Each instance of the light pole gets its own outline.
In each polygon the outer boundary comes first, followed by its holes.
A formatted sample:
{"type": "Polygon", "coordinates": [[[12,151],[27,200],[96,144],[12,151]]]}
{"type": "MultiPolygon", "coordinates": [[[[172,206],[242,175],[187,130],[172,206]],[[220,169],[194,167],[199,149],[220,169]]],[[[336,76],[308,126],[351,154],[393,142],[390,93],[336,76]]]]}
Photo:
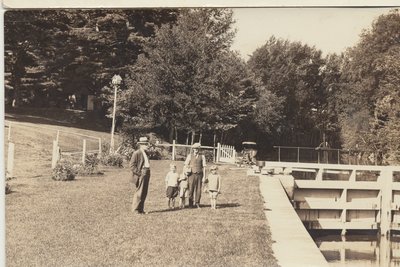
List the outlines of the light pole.
{"type": "Polygon", "coordinates": [[[114,87],[114,101],[113,108],[112,123],[111,136],[110,149],[110,153],[113,153],[114,151],[114,139],[115,121],[116,111],[117,95],[117,91],[118,87],[121,83],[122,82],[122,78],[118,75],[114,75],[112,79],[112,83],[114,87]]]}

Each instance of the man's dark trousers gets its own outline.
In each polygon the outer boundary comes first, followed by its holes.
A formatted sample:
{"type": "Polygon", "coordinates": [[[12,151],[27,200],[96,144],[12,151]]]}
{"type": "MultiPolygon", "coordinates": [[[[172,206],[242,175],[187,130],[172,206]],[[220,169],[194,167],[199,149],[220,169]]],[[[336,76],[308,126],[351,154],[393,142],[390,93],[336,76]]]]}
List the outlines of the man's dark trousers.
{"type": "Polygon", "coordinates": [[[144,203],[147,196],[149,184],[150,176],[150,169],[142,169],[141,174],[138,179],[136,183],[136,190],[133,197],[132,207],[132,211],[136,211],[140,213],[144,213],[144,203]]]}
{"type": "Polygon", "coordinates": [[[196,200],[195,201],[195,204],[200,204],[201,193],[202,189],[202,183],[203,173],[201,172],[199,173],[193,173],[188,177],[189,197],[189,206],[193,206],[193,200],[196,200]],[[195,195],[195,199],[194,199],[194,193],[195,195]]]}

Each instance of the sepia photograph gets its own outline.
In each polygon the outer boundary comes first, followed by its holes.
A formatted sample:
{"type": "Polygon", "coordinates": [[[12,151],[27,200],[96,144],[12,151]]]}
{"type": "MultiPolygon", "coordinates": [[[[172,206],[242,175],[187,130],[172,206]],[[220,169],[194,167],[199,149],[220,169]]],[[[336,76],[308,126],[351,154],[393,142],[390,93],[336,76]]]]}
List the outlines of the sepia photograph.
{"type": "Polygon", "coordinates": [[[3,12],[4,60],[4,126],[5,222],[5,266],[305,266],[400,266],[400,7],[177,7],[60,8],[8,9],[3,12]]]}

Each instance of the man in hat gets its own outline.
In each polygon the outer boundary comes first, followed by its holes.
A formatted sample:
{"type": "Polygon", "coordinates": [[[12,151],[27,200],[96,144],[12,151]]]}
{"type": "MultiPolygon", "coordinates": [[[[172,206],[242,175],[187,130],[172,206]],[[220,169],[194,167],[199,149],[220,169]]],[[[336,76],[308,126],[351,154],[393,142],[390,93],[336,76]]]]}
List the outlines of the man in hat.
{"type": "Polygon", "coordinates": [[[200,207],[200,201],[202,188],[202,184],[205,180],[206,174],[205,170],[206,166],[206,160],[204,155],[200,153],[200,143],[195,143],[192,147],[192,153],[190,153],[186,159],[184,166],[191,169],[191,173],[188,177],[189,197],[189,206],[192,207],[194,203],[198,209],[200,207]],[[193,198],[195,194],[195,199],[193,198]]]}
{"type": "Polygon", "coordinates": [[[140,137],[138,143],[139,147],[133,154],[130,161],[130,167],[132,171],[132,181],[136,187],[135,194],[134,192],[132,207],[132,211],[141,214],[147,214],[144,210],[144,204],[148,191],[149,182],[150,176],[150,162],[147,153],[146,153],[149,147],[149,143],[147,137],[140,137]]]}

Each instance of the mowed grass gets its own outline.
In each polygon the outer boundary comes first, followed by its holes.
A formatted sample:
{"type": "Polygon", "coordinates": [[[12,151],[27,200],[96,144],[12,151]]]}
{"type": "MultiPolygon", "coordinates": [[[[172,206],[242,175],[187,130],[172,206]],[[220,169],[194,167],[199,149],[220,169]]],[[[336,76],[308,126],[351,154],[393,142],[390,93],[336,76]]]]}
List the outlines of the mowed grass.
{"type": "MultiPolygon", "coordinates": [[[[39,118],[23,117],[24,124],[13,125],[12,138],[15,144],[15,179],[9,180],[13,193],[6,196],[6,266],[181,266],[276,266],[276,261],[272,255],[270,234],[264,215],[258,179],[246,177],[244,170],[233,170],[226,166],[221,166],[221,173],[223,177],[223,192],[218,201],[219,209],[215,211],[210,209],[208,195],[204,194],[202,200],[203,208],[168,211],[165,196],[164,178],[170,161],[152,161],[152,171],[150,189],[145,208],[150,214],[143,216],[135,215],[130,211],[133,188],[129,181],[131,172],[127,169],[106,168],[103,176],[80,177],[70,182],[56,182],[51,179],[51,157],[52,141],[56,138],[57,129],[100,137],[104,140],[109,140],[109,133],[94,131],[59,125],[49,119],[43,120],[39,118]]],[[[71,136],[60,135],[60,144],[65,150],[80,146],[82,139],[71,136]]],[[[177,162],[180,171],[183,162],[177,162]]],[[[13,119],[19,121],[20,116],[13,119]]]]}
{"type": "MultiPolygon", "coordinates": [[[[50,122],[56,123],[50,119],[40,120],[38,118],[22,117],[13,118],[13,115],[8,115],[5,130],[4,150],[5,156],[5,166],[7,166],[9,124],[11,121],[11,140],[14,144],[14,167],[13,176],[17,178],[48,177],[51,173],[51,167],[53,140],[57,139],[57,130],[61,131],[59,135],[59,146],[62,152],[78,152],[83,150],[83,140],[86,139],[86,147],[87,151],[94,150],[98,150],[99,144],[98,139],[95,139],[74,134],[86,135],[101,138],[102,142],[110,142],[110,133],[89,130],[66,126],[54,125],[50,122]],[[18,119],[23,119],[23,122],[15,121],[18,119]]],[[[117,135],[116,141],[118,145],[119,138],[117,135]]]]}
{"type": "MultiPolygon", "coordinates": [[[[252,177],[247,178],[244,170],[234,170],[227,166],[220,166],[220,173],[223,178],[222,193],[219,197],[217,210],[210,210],[208,194],[203,194],[201,209],[166,210],[164,177],[168,169],[169,161],[151,161],[152,169],[149,192],[144,209],[150,213],[146,215],[136,215],[130,212],[133,188],[129,181],[131,172],[127,169],[106,169],[103,176],[79,177],[73,182],[57,182],[46,176],[35,178],[24,178],[11,180],[14,192],[6,196],[6,266],[277,266],[271,249],[272,241],[263,210],[258,178],[252,177]]],[[[182,170],[183,162],[177,162],[178,170],[182,170]]]]}

